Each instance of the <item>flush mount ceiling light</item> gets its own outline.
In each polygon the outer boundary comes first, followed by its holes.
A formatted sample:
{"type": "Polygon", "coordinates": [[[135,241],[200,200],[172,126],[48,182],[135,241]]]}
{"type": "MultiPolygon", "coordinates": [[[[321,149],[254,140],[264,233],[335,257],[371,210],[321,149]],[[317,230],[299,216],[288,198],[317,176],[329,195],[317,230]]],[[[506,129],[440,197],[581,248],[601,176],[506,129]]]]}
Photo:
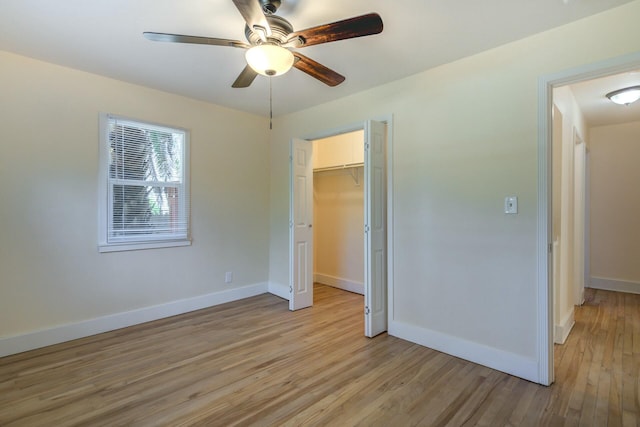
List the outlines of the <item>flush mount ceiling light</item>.
{"type": "Polygon", "coordinates": [[[640,86],[633,86],[608,93],[606,96],[608,98],[613,102],[620,105],[629,105],[637,101],[640,97],[640,86]]]}
{"type": "Polygon", "coordinates": [[[247,50],[245,55],[248,65],[256,72],[265,76],[276,76],[281,75],[290,70],[294,62],[294,56],[290,50],[274,44],[262,44],[251,48],[247,50]]]}

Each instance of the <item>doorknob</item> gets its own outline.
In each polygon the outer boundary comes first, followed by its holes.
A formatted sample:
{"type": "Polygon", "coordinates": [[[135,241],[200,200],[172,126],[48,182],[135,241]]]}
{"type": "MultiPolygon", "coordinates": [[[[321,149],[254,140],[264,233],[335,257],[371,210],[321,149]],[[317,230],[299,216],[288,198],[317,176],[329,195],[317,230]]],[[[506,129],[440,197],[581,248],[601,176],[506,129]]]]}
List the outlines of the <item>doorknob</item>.
{"type": "Polygon", "coordinates": [[[312,224],[309,224],[308,227],[311,228],[312,228],[312,224]]]}

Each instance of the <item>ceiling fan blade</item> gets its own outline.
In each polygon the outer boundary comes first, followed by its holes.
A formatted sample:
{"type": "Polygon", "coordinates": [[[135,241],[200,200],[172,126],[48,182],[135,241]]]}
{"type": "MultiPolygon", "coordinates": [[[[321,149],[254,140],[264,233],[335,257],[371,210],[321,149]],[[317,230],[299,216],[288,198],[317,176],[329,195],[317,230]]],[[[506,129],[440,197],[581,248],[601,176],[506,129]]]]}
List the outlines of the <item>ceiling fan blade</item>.
{"type": "Polygon", "coordinates": [[[240,41],[225,39],[184,35],[163,33],[149,32],[144,32],[143,34],[145,38],[152,41],[171,42],[195,44],[215,45],[220,46],[226,46],[240,48],[248,48],[252,47],[248,44],[240,41]]]}
{"type": "Polygon", "coordinates": [[[295,61],[293,66],[324,83],[329,86],[337,86],[345,80],[345,77],[321,64],[299,53],[294,52],[295,61]]]}
{"type": "Polygon", "coordinates": [[[335,22],[306,29],[301,31],[296,31],[289,36],[289,41],[300,39],[303,43],[300,47],[310,46],[330,42],[347,39],[371,35],[380,33],[383,29],[383,23],[381,18],[376,12],[335,22]]]}
{"type": "Polygon", "coordinates": [[[264,14],[261,6],[258,0],[233,0],[233,2],[243,17],[246,22],[248,27],[260,35],[263,41],[266,41],[266,37],[271,36],[271,29],[264,14]]]}
{"type": "Polygon", "coordinates": [[[233,88],[245,88],[250,86],[258,74],[257,72],[252,69],[248,64],[240,74],[232,85],[233,88]]]}

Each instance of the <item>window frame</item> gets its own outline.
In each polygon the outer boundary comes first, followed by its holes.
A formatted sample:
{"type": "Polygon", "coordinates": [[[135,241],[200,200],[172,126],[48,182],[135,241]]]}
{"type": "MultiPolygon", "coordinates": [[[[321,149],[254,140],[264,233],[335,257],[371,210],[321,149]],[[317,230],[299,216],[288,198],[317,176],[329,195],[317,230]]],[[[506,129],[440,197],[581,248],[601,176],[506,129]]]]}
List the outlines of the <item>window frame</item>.
{"type": "MultiPolygon", "coordinates": [[[[191,245],[190,191],[189,181],[190,171],[190,135],[188,130],[180,127],[167,125],[106,113],[99,113],[99,135],[98,218],[98,252],[109,252],[161,248],[185,246],[191,245]],[[112,192],[114,183],[110,183],[109,175],[110,155],[109,123],[112,119],[138,124],[142,127],[146,126],[163,128],[178,131],[184,133],[184,147],[182,163],[183,171],[183,181],[180,186],[170,182],[140,181],[140,185],[182,188],[186,196],[179,199],[179,215],[186,220],[186,233],[176,233],[174,237],[151,235],[126,236],[114,240],[109,238],[109,226],[113,218],[113,201],[112,192]]],[[[135,180],[118,180],[124,182],[136,184],[135,180]]]]}

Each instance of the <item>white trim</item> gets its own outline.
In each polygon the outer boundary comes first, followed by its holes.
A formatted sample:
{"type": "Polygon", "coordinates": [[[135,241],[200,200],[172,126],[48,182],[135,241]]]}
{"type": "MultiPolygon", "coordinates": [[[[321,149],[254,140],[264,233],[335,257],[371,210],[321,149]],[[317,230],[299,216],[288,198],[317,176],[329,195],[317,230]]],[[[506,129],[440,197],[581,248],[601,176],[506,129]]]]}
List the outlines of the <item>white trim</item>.
{"type": "Polygon", "coordinates": [[[550,385],[554,380],[553,349],[553,293],[551,288],[553,281],[551,277],[549,245],[552,241],[551,230],[551,202],[549,198],[551,194],[551,135],[552,87],[545,78],[540,78],[538,88],[538,183],[537,242],[537,296],[536,300],[537,308],[537,346],[538,368],[537,377],[534,381],[544,385],[550,385]]]}
{"type": "Polygon", "coordinates": [[[179,300],[153,306],[108,315],[73,323],[61,325],[13,336],[0,338],[0,357],[18,353],[68,341],[147,322],[206,308],[266,293],[268,287],[266,282],[179,300]]]}
{"type": "Polygon", "coordinates": [[[628,293],[636,294],[640,294],[640,282],[635,282],[608,278],[596,277],[591,277],[589,283],[586,287],[597,289],[605,290],[628,293]]]}
{"type": "Polygon", "coordinates": [[[387,258],[387,324],[390,325],[394,317],[394,249],[393,206],[393,197],[394,193],[393,180],[393,166],[394,162],[393,153],[393,115],[390,114],[384,117],[376,119],[387,124],[387,150],[386,169],[387,181],[386,186],[387,192],[386,196],[387,202],[387,258]]]}
{"type": "Polygon", "coordinates": [[[364,121],[361,121],[338,127],[309,134],[304,137],[301,137],[301,139],[311,141],[319,139],[323,139],[335,136],[362,130],[364,129],[364,121]]]}
{"type": "Polygon", "coordinates": [[[101,253],[122,251],[135,250],[162,248],[186,246],[191,246],[191,240],[176,240],[174,241],[162,241],[141,243],[121,244],[116,244],[98,245],[98,251],[101,253]]]}
{"type": "Polygon", "coordinates": [[[290,297],[290,290],[289,286],[280,283],[268,282],[268,292],[274,295],[289,301],[290,297]]]}
{"type": "Polygon", "coordinates": [[[582,66],[540,77],[538,83],[538,206],[537,229],[537,315],[538,319],[537,332],[537,348],[539,371],[537,382],[546,385],[553,383],[553,336],[552,332],[553,306],[553,296],[550,290],[551,281],[549,276],[550,268],[548,245],[551,241],[550,228],[551,203],[550,176],[551,158],[550,154],[551,132],[552,88],[640,68],[640,52],[626,55],[582,66]]]}
{"type": "Polygon", "coordinates": [[[318,273],[314,273],[314,281],[322,284],[352,292],[364,295],[364,283],[351,280],[343,278],[318,273]]]}
{"type": "Polygon", "coordinates": [[[439,332],[392,320],[389,324],[389,334],[457,357],[531,381],[538,382],[538,365],[535,359],[528,358],[517,354],[501,350],[439,332]]]}
{"type": "Polygon", "coordinates": [[[575,323],[574,314],[574,310],[572,309],[559,324],[555,325],[554,336],[554,343],[559,344],[564,344],[575,323]]]}

